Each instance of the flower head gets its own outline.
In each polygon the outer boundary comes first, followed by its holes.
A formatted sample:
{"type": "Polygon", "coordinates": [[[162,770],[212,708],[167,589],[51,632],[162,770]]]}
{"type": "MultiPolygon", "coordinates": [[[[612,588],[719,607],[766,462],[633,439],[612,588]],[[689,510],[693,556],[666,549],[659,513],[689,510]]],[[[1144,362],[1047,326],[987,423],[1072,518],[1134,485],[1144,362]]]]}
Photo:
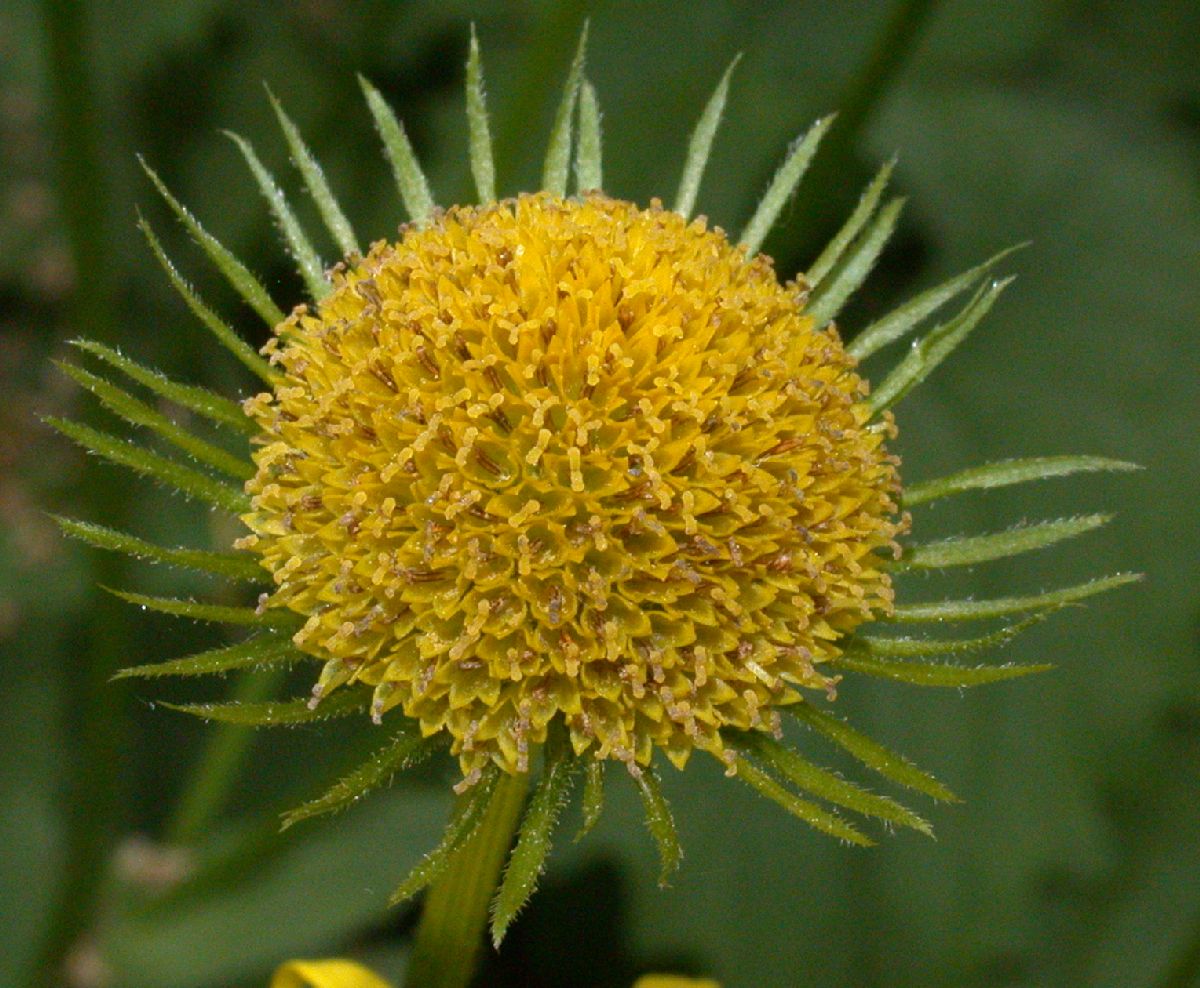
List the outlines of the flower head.
{"type": "Polygon", "coordinates": [[[154,432],[186,457],[182,461],[73,422],[52,423],[87,449],[243,519],[250,530],[235,554],[166,547],[94,524],[63,520],[68,533],[109,549],[261,586],[257,609],[122,594],[144,607],[252,627],[256,633],[235,645],[124,671],[129,676],[188,675],[319,660],[312,696],[282,702],[190,704],[180,708],[215,720],[280,725],[364,711],[393,729],[378,754],[326,793],[285,816],[285,824],[339,809],[447,743],[463,769],[462,799],[440,843],[396,890],[402,899],[434,880],[491,816],[520,819],[520,832],[491,911],[496,940],[532,892],[573,779],[583,770],[585,830],[603,806],[604,767],[614,758],[628,765],[668,874],[681,853],[653,764],[658,751],[680,768],[697,747],[721,759],[730,773],[805,822],[847,842],[871,843],[837,808],[928,832],[930,825],[906,807],[817,766],[784,740],[783,711],[891,782],[943,800],[954,796],[935,779],[835,717],[819,702],[845,673],[956,688],[1006,679],[1044,667],[947,665],[930,659],[1000,645],[1057,607],[1134,579],[1126,574],[1034,595],[893,605],[892,577],[906,570],[976,564],[1049,545],[1103,524],[1103,515],[1021,524],[1002,531],[898,547],[910,510],[939,497],[1083,471],[1130,468],[1098,457],[1049,457],[990,464],[901,488],[885,443],[894,431],[890,411],[970,334],[1008,283],[988,277],[1006,251],[879,318],[844,347],[833,319],[866,276],[897,221],[900,202],[880,203],[892,169],[883,168],[841,230],[802,276],[782,284],[759,248],[830,125],[821,120],[789,152],[736,243],[690,214],[730,80],[726,72],[696,127],[673,208],[641,207],[602,194],[599,111],[578,50],[552,131],[541,192],[497,201],[478,51],[473,43],[467,74],[472,166],[482,205],[438,210],[401,125],[377,91],[363,84],[412,223],[364,255],[319,166],[283,109],[275,105],[294,159],[343,260],[327,272],[281,191],[246,142],[237,139],[313,298],[286,317],[261,284],[149,173],[172,209],[243,298],[276,330],[262,359],[196,296],[143,221],[151,246],[192,311],[269,389],[242,404],[168,379],[99,343],[79,344],[91,357],[145,389],[254,444],[252,463],[180,427],[107,378],[71,364],[65,370],[125,421],[154,432]],[[857,362],[919,328],[938,308],[974,289],[960,312],[927,330],[872,391],[857,373],[857,362]],[[861,633],[862,623],[993,620],[1029,616],[973,638],[914,638],[861,633]],[[573,142],[578,190],[566,193],[573,142]],[[537,775],[522,816],[525,782],[537,775]]]}
{"type": "Polygon", "coordinates": [[[831,690],[835,680],[820,670],[846,633],[891,603],[890,584],[875,551],[892,545],[897,474],[882,445],[888,423],[871,424],[864,388],[832,327],[818,331],[804,312],[805,284],[780,285],[767,258],[731,245],[722,232],[654,204],[646,210],[596,193],[570,200],[543,194],[449,212],[346,265],[315,310],[300,308],[281,324],[268,350],[285,375],[275,389],[246,403],[261,432],[246,546],[259,553],[277,585],[269,601],[306,617],[295,644],[326,660],[314,698],[347,681],[371,684],[375,718],[398,706],[428,734],[446,730],[470,780],[489,759],[509,772],[528,772],[530,746],[543,744],[550,721],[563,717],[576,753],[646,765],[656,744],[681,768],[694,746],[734,759],[719,732],[778,726],[776,706],[798,700],[797,687],[831,690]]]}

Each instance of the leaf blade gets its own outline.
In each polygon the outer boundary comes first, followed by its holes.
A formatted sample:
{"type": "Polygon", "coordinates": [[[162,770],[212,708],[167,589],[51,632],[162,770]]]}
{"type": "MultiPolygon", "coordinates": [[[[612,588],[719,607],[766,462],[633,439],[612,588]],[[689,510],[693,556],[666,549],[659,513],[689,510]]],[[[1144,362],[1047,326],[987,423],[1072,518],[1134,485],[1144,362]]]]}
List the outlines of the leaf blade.
{"type": "Polygon", "coordinates": [[[732,74],[742,57],[739,53],[726,69],[709,99],[691,135],[673,210],[686,218],[690,217],[696,201],[703,174],[710,156],[712,146],[726,103],[732,74]]]}
{"type": "Polygon", "coordinates": [[[131,425],[145,428],[164,439],[196,461],[218,470],[235,480],[244,481],[255,474],[255,467],[246,459],[237,457],[178,426],[167,417],[106,379],[65,361],[54,361],[57,367],[77,384],[95,396],[102,405],[131,425]]]}
{"type": "Polygon", "coordinates": [[[428,758],[442,743],[436,739],[422,738],[417,730],[407,728],[401,730],[388,745],[376,752],[361,765],[336,783],[320,796],[282,814],[281,831],[307,819],[336,812],[346,808],[368,792],[386,785],[393,775],[406,771],[428,758]]]}
{"type": "Polygon", "coordinates": [[[242,491],[206,475],[132,443],[88,426],[55,417],[46,417],[44,421],[91,453],[109,461],[155,480],[183,494],[234,514],[241,514],[249,509],[249,499],[242,491]]]}
{"type": "Polygon", "coordinates": [[[71,344],[118,370],[160,397],[203,416],[218,425],[228,427],[244,435],[255,435],[258,428],[238,404],[207,389],[174,381],[157,371],[127,358],[117,350],[95,341],[77,338],[71,344]]]}
{"type": "Polygon", "coordinates": [[[650,766],[645,766],[633,775],[643,806],[645,822],[658,850],[660,862],[659,887],[666,887],[670,877],[679,867],[683,854],[676,825],[669,805],[662,791],[658,776],[650,766]]]}
{"type": "Polygon", "coordinates": [[[746,256],[750,257],[757,253],[788,200],[797,187],[821,140],[835,118],[831,115],[817,121],[803,136],[794,142],[759,203],[754,213],[741,234],[740,244],[746,248],[746,256]]]}
{"type": "Polygon", "coordinates": [[[172,548],[164,547],[121,531],[92,523],[58,516],[52,516],[65,534],[94,547],[123,554],[155,563],[176,566],[241,581],[262,582],[268,575],[254,559],[243,554],[221,553],[185,548],[172,548]]]}
{"type": "Polygon", "coordinates": [[[834,267],[829,276],[813,290],[805,307],[805,313],[812,318],[817,329],[822,329],[831,322],[848,299],[867,277],[894,230],[906,200],[898,198],[892,200],[875,216],[834,267]]]}
{"type": "Polygon", "coordinates": [[[470,796],[458,805],[439,842],[412,870],[391,895],[389,905],[395,905],[415,895],[446,869],[455,852],[474,835],[485,816],[496,791],[500,769],[492,763],[484,769],[479,781],[469,790],[470,796]]]}
{"type": "Polygon", "coordinates": [[[292,209],[284,193],[271,173],[262,163],[250,142],[232,131],[224,131],[225,135],[235,144],[247,165],[274,217],[288,251],[296,262],[300,274],[313,300],[318,301],[329,292],[331,285],[325,273],[324,266],[311,242],[292,209]]]}
{"type": "Polygon", "coordinates": [[[875,843],[854,827],[836,815],[825,810],[816,804],[795,795],[743,756],[738,758],[735,765],[737,777],[760,794],[810,826],[829,835],[859,846],[871,846],[875,843]]]}
{"type": "Polygon", "coordinates": [[[135,606],[165,614],[214,623],[267,627],[281,631],[293,631],[300,625],[300,618],[294,614],[276,609],[260,611],[255,608],[209,604],[183,599],[161,597],[107,588],[110,593],[135,606]]]}
{"type": "Polygon", "coordinates": [[[122,668],[113,675],[112,679],[139,678],[154,678],[174,676],[187,677],[215,674],[250,666],[263,667],[297,661],[305,657],[287,637],[258,636],[236,644],[212,649],[167,661],[122,668]]]}
{"type": "Polygon", "coordinates": [[[569,170],[572,135],[572,120],[581,82],[588,35],[589,25],[585,22],[568,74],[552,126],[543,168],[542,190],[556,196],[565,196],[569,170]]]}
{"type": "Polygon", "coordinates": [[[1029,628],[1049,617],[1059,607],[1046,607],[1025,620],[1011,624],[992,633],[970,639],[919,639],[869,636],[855,636],[846,643],[845,651],[855,654],[863,654],[872,658],[909,658],[939,655],[971,653],[986,649],[1002,647],[1029,628]]]}
{"type": "Polygon", "coordinates": [[[401,122],[376,88],[360,74],[358,79],[382,142],[405,208],[413,222],[419,226],[425,226],[429,221],[435,207],[434,199],[425,176],[401,122]]]}
{"type": "Polygon", "coordinates": [[[253,726],[290,726],[350,715],[366,711],[370,696],[360,691],[338,691],[325,699],[315,708],[309,699],[304,697],[286,701],[196,703],[178,704],[161,701],[155,702],[169,709],[217,722],[253,726]]]}
{"type": "Polygon", "coordinates": [[[913,829],[932,837],[932,828],[926,820],[893,799],[870,792],[803,758],[799,753],[776,740],[759,732],[742,732],[732,741],[738,749],[755,756],[777,774],[794,786],[837,806],[894,824],[913,829]]]}
{"type": "Polygon", "coordinates": [[[516,845],[511,852],[505,872],[492,903],[491,914],[491,933],[493,945],[498,948],[512,922],[534,892],[551,847],[553,834],[572,787],[577,766],[565,737],[546,744],[546,764],[532,794],[519,828],[516,845]]]}
{"type": "Polygon", "coordinates": [[[469,139],[469,154],[471,169],[480,203],[485,204],[496,199],[494,155],[485,97],[483,70],[480,50],[474,24],[472,23],[469,54],[466,71],[466,96],[469,139]]]}
{"type": "Polygon", "coordinates": [[[268,384],[273,383],[277,376],[266,361],[201,299],[198,293],[185,279],[166,252],[150,224],[139,212],[137,224],[172,286],[181,297],[189,309],[218,342],[252,373],[268,384]]]}
{"type": "Polygon", "coordinates": [[[263,285],[235,255],[204,229],[194,215],[175,198],[159,177],[144,160],[139,158],[142,167],[160,194],[215,266],[230,284],[262,319],[272,329],[284,320],[284,314],[270,297],[263,285]]]}
{"type": "Polygon", "coordinates": [[[1142,574],[1120,573],[1109,577],[1099,578],[1084,583],[1039,594],[979,601],[967,600],[952,600],[902,605],[896,605],[889,619],[899,623],[956,620],[982,620],[1009,616],[1072,603],[1142,579],[1142,574]]]}
{"type": "Polygon", "coordinates": [[[1020,524],[999,532],[952,538],[906,547],[897,568],[917,570],[969,565],[1007,558],[1023,553],[1040,549],[1099,528],[1112,519],[1110,515],[1097,514],[1026,524],[1020,524]]]}
{"type": "Polygon", "coordinates": [[[848,247],[855,239],[874,213],[895,166],[897,160],[893,158],[882,167],[863,192],[857,205],[838,232],[827,245],[805,274],[805,280],[815,289],[833,269],[848,247]]]}
{"type": "Polygon", "coordinates": [[[990,489],[1087,472],[1127,472],[1142,469],[1138,464],[1098,456],[1082,455],[1065,455],[1006,460],[985,464],[907,487],[903,493],[904,507],[912,507],[946,497],[974,490],[990,489]]]}
{"type": "Polygon", "coordinates": [[[820,710],[805,701],[783,708],[791,715],[844,750],[866,767],[895,783],[925,794],[938,801],[959,802],[958,797],[938,780],[902,756],[891,751],[836,716],[820,710]]]}
{"type": "Polygon", "coordinates": [[[586,764],[584,789],[582,799],[582,811],[583,819],[579,830],[574,838],[575,843],[581,841],[595,826],[602,814],[604,803],[604,779],[606,762],[592,757],[586,764]]]}
{"type": "Polygon", "coordinates": [[[850,355],[861,361],[885,346],[907,334],[929,315],[974,284],[1000,261],[1026,245],[1018,244],[1002,250],[980,264],[916,296],[866,327],[845,348],[850,355]]]}
{"type": "Polygon", "coordinates": [[[868,404],[875,416],[895,404],[923,381],[971,332],[988,312],[1001,293],[1013,281],[1011,277],[990,284],[982,289],[956,317],[930,331],[923,339],[914,343],[912,349],[868,398],[868,404]]]}
{"type": "Polygon", "coordinates": [[[982,665],[971,667],[948,664],[896,661],[871,658],[860,655],[844,654],[830,661],[830,665],[871,676],[920,686],[946,688],[965,688],[999,682],[1049,670],[1054,666],[1047,664],[1024,664],[982,665]]]}
{"type": "Polygon", "coordinates": [[[601,116],[595,89],[586,78],[582,81],[579,99],[579,138],[576,156],[576,179],[579,192],[601,189],[603,180],[602,158],[601,116]]]}
{"type": "Polygon", "coordinates": [[[354,232],[331,188],[319,163],[309,149],[296,126],[283,109],[281,104],[268,87],[267,92],[289,148],[292,160],[300,172],[307,188],[315,202],[326,228],[345,257],[361,254],[354,232]]]}

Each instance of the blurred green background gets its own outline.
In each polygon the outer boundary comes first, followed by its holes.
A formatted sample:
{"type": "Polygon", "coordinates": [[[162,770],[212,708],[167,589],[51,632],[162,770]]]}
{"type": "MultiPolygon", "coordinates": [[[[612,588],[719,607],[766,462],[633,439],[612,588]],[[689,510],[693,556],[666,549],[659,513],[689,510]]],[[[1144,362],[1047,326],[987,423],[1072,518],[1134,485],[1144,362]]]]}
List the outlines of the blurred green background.
{"type": "MultiPolygon", "coordinates": [[[[274,836],[274,815],[323,786],[371,742],[369,727],[330,725],[255,736],[242,783],[194,847],[163,853],[178,794],[213,731],[153,706],[153,698],[216,697],[231,683],[106,685],[107,667],[183,654],[219,641],[216,630],[113,605],[95,584],[228,600],[228,591],[176,573],[115,564],[63,541],[46,512],[78,514],[172,543],[225,544],[235,535],[202,510],[86,458],[38,422],[39,413],[94,414],[51,363],[76,335],[96,336],[179,377],[233,393],[253,387],[239,367],[217,352],[171,291],[134,225],[139,206],[204,295],[257,344],[265,333],[187,241],[135,165],[141,152],[211,230],[259,272],[285,307],[301,293],[250,178],[221,127],[244,134],[291,191],[299,189],[261,84],[267,81],[305,132],[362,236],[389,236],[403,217],[353,76],[359,70],[380,86],[404,119],[442,203],[469,192],[461,89],[470,21],[480,31],[505,194],[535,185],[546,131],[581,19],[592,17],[588,69],[604,110],[606,190],[637,201],[673,194],[687,134],[726,63],[744,51],[701,197],[701,211],[733,230],[744,221],[790,139],[816,117],[843,105],[841,128],[766,247],[786,274],[804,266],[880,161],[899,151],[895,186],[911,199],[897,238],[844,323],[847,336],[883,308],[1019,240],[1034,243],[1005,264],[1020,277],[974,337],[898,412],[905,477],[919,480],[992,458],[1079,451],[1136,460],[1146,471],[965,496],[918,513],[914,531],[924,538],[1085,511],[1115,510],[1111,528],[1045,553],[901,585],[901,600],[1041,590],[1120,570],[1143,570],[1146,581],[1057,616],[1010,648],[1004,658],[1055,662],[1053,673],[964,694],[857,681],[838,700],[859,726],[938,773],[966,802],[930,808],[938,840],[903,832],[864,852],[815,835],[701,761],[666,778],[688,855],[672,887],[662,892],[631,786],[614,786],[599,832],[580,846],[561,839],[544,886],[481,985],[621,986],[654,967],[710,975],[729,988],[760,986],[1064,986],[1176,988],[1200,984],[1200,670],[1198,659],[1200,256],[1200,6],[1188,0],[865,2],[361,2],[5,2],[0,9],[0,650],[0,985],[33,984],[31,971],[74,941],[69,970],[47,983],[140,988],[264,985],[271,967],[290,956],[351,952],[396,975],[414,915],[380,908],[389,890],[434,839],[449,804],[445,765],[398,785],[342,815],[274,836]]],[[[866,366],[877,377],[896,357],[885,352],[866,366]]]]}

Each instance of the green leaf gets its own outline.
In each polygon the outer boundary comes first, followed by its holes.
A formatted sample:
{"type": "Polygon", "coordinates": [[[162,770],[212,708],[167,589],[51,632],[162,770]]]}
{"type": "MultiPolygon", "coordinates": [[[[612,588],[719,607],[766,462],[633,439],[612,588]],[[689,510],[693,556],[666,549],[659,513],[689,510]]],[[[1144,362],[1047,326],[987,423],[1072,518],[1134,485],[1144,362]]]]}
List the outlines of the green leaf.
{"type": "Polygon", "coordinates": [[[496,199],[494,158],[486,105],[481,57],[474,25],[472,23],[469,55],[466,71],[466,91],[467,113],[470,143],[470,164],[480,203],[489,203],[496,199]]]}
{"type": "Polygon", "coordinates": [[[300,172],[327,229],[345,257],[361,254],[354,232],[331,189],[319,164],[306,145],[298,129],[284,111],[280,104],[268,87],[267,92],[290,150],[292,160],[300,172]]]}
{"type": "Polygon", "coordinates": [[[132,592],[106,588],[109,592],[133,605],[158,612],[207,622],[266,627],[284,631],[295,631],[302,620],[293,613],[272,608],[261,612],[254,608],[208,604],[187,600],[146,595],[132,592]]]}
{"type": "Polygon", "coordinates": [[[223,131],[239,149],[275,218],[287,248],[297,263],[299,272],[312,298],[318,301],[328,293],[331,287],[322,262],[294,213],[284,193],[268,170],[263,165],[249,142],[234,132],[223,131]]]}
{"type": "Polygon", "coordinates": [[[805,307],[805,313],[813,318],[817,329],[823,328],[834,319],[848,299],[867,277],[892,234],[904,205],[905,199],[894,199],[883,207],[838,262],[828,276],[813,290],[805,307]]]}
{"type": "Polygon", "coordinates": [[[434,201],[426,179],[402,125],[392,110],[375,87],[360,75],[359,82],[384,145],[385,153],[390,164],[405,208],[413,222],[420,226],[426,225],[431,217],[434,209],[434,201]]]}
{"type": "Polygon", "coordinates": [[[986,649],[1002,647],[1030,627],[1043,621],[1059,607],[1046,607],[1031,617],[1003,628],[990,634],[970,639],[925,639],[855,636],[847,641],[844,652],[874,658],[908,658],[938,655],[970,653],[986,649]]]}
{"type": "Polygon", "coordinates": [[[97,397],[104,406],[130,424],[147,428],[178,448],[195,460],[221,471],[235,479],[244,481],[255,474],[255,468],[248,458],[235,456],[224,450],[195,436],[187,430],[177,425],[164,415],[105,379],[79,367],[62,361],[54,362],[70,378],[97,397]]]}
{"type": "Polygon", "coordinates": [[[169,661],[123,668],[114,674],[113,679],[132,678],[153,678],[169,676],[196,676],[214,674],[247,667],[262,667],[294,662],[306,657],[294,646],[289,637],[260,636],[232,645],[208,650],[169,661]]]}
{"type": "Polygon", "coordinates": [[[387,784],[395,774],[406,771],[428,758],[444,742],[435,738],[422,738],[414,725],[406,725],[389,743],[321,796],[283,814],[281,829],[285,830],[303,820],[345,809],[369,792],[387,784]]]}
{"type": "Polygon", "coordinates": [[[479,781],[469,790],[469,798],[459,803],[446,828],[438,845],[422,859],[393,893],[389,900],[389,905],[396,905],[420,891],[445,870],[456,851],[472,837],[483,820],[496,790],[500,769],[490,762],[483,771],[479,781]]]}
{"type": "Polygon", "coordinates": [[[184,548],[166,548],[120,531],[91,523],[63,517],[52,516],[66,534],[94,547],[124,554],[156,563],[170,565],[212,574],[235,580],[259,582],[266,580],[267,574],[253,557],[236,553],[220,553],[184,548]]]}
{"type": "Polygon", "coordinates": [[[580,94],[579,119],[580,131],[576,159],[576,169],[577,185],[580,192],[600,189],[602,185],[602,158],[601,117],[595,90],[589,81],[584,79],[581,86],[580,94]]]}
{"type": "Polygon", "coordinates": [[[595,758],[588,758],[586,764],[585,779],[582,800],[582,824],[574,839],[576,843],[581,840],[594,828],[602,813],[604,804],[604,779],[606,762],[595,758]]]}
{"type": "Polygon", "coordinates": [[[986,665],[966,667],[949,664],[893,661],[871,658],[856,654],[844,654],[829,661],[834,666],[876,677],[929,687],[962,688],[994,683],[1052,669],[1049,664],[1007,664],[995,666],[986,665]]]}
{"type": "Polygon", "coordinates": [[[956,317],[934,329],[914,345],[907,355],[892,371],[869,398],[868,403],[873,412],[877,414],[896,403],[926,378],[969,334],[988,312],[1000,294],[1012,281],[1011,277],[981,288],[970,302],[956,317]]]}
{"type": "Polygon", "coordinates": [[[873,214],[894,169],[896,161],[895,157],[884,165],[864,191],[858,204],[845,223],[824,249],[805,274],[805,280],[815,289],[833,269],[843,255],[848,246],[854,241],[873,214]]]}
{"type": "Polygon", "coordinates": [[[926,569],[975,564],[1009,557],[1042,548],[1098,528],[1112,519],[1109,515],[1097,514],[1042,522],[1016,525],[1004,531],[982,535],[958,537],[906,547],[898,566],[904,569],[926,569]]]}
{"type": "Polygon", "coordinates": [[[231,354],[253,373],[268,384],[272,384],[279,378],[267,362],[203,301],[195,290],[184,278],[166,253],[149,223],[138,212],[138,225],[172,285],[195,316],[231,354]]]}
{"type": "Polygon", "coordinates": [[[315,708],[310,698],[303,697],[285,701],[177,704],[161,701],[154,701],[168,709],[223,723],[259,726],[287,726],[318,721],[360,713],[367,709],[370,697],[368,691],[352,690],[340,690],[324,698],[315,708]]]}
{"type": "Polygon", "coordinates": [[[818,830],[845,841],[861,846],[872,846],[874,842],[835,814],[825,810],[818,805],[795,795],[744,757],[739,757],[736,763],[736,776],[765,797],[773,801],[789,813],[818,830]]]}
{"type": "Polygon", "coordinates": [[[545,747],[545,763],[542,774],[536,785],[521,823],[516,844],[512,851],[501,883],[491,906],[491,932],[493,945],[498,948],[508,928],[534,891],[550,850],[554,831],[573,784],[577,763],[571,753],[569,742],[563,737],[549,739],[545,747]]]}
{"type": "Polygon", "coordinates": [[[907,334],[923,320],[947,302],[972,286],[1001,260],[1027,245],[1019,244],[1001,251],[979,265],[919,294],[864,329],[846,348],[849,354],[859,360],[864,359],[883,347],[907,334]]]}
{"type": "Polygon", "coordinates": [[[660,860],[659,886],[665,888],[671,875],[678,869],[682,856],[682,851],[676,826],[668,803],[662,791],[658,777],[650,766],[642,767],[633,777],[640,793],[644,812],[646,825],[657,846],[660,860]]]}
{"type": "Polygon", "coordinates": [[[897,622],[915,622],[981,620],[1008,616],[1073,603],[1142,579],[1142,574],[1121,573],[1069,587],[1034,595],[1002,598],[981,601],[967,600],[953,600],[913,604],[897,605],[888,619],[897,622]]]}
{"type": "Polygon", "coordinates": [[[740,242],[746,249],[747,257],[753,256],[758,251],[786,203],[796,189],[820,142],[835,117],[831,115],[816,122],[804,136],[793,143],[782,165],[773,178],[741,236],[740,242]]]}
{"type": "Polygon", "coordinates": [[[739,732],[731,738],[731,743],[741,751],[754,755],[770,769],[798,788],[838,806],[891,823],[911,828],[932,837],[932,829],[928,822],[893,799],[869,792],[810,762],[793,750],[761,732],[739,732]]]}
{"type": "Polygon", "coordinates": [[[581,82],[589,25],[585,22],[577,48],[571,64],[561,99],[552,126],[544,165],[542,186],[545,191],[557,196],[565,196],[569,168],[572,131],[572,119],[581,82]]]}
{"type": "Polygon", "coordinates": [[[235,514],[241,514],[249,509],[249,498],[240,490],[130,442],[81,424],[53,417],[46,417],[45,422],[93,454],[156,480],[184,494],[235,514]]]}
{"type": "Polygon", "coordinates": [[[938,780],[902,756],[893,752],[840,719],[805,702],[800,702],[783,708],[794,717],[840,747],[868,768],[895,783],[923,793],[939,801],[958,802],[958,797],[938,780]]]}
{"type": "Polygon", "coordinates": [[[714,138],[726,103],[731,76],[742,56],[738,54],[727,68],[707,104],[691,135],[683,170],[673,209],[686,218],[690,216],[694,208],[703,174],[709,158],[714,138]]]}
{"type": "Polygon", "coordinates": [[[255,435],[259,428],[243,411],[240,405],[205,388],[174,382],[159,372],[139,364],[104,344],[88,340],[74,340],[71,344],[123,372],[130,378],[162,398],[188,409],[219,425],[229,427],[244,435],[255,435]]]}
{"type": "Polygon", "coordinates": [[[1005,460],[975,467],[950,475],[907,487],[903,493],[903,507],[910,507],[973,490],[990,489],[1085,472],[1124,472],[1142,469],[1136,464],[1097,456],[1055,456],[1005,460]]]}
{"type": "Polygon", "coordinates": [[[158,176],[143,160],[139,158],[141,165],[161,195],[209,258],[230,284],[266,323],[273,328],[283,321],[284,315],[270,297],[265,288],[233,254],[203,228],[196,218],[173,196],[158,176]]]}

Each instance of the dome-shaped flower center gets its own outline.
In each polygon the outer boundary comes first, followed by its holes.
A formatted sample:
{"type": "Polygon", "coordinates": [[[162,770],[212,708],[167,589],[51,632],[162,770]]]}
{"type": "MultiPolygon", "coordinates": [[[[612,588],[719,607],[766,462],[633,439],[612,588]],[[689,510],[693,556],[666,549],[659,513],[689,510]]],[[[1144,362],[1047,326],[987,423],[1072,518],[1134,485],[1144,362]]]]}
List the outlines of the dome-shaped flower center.
{"type": "Polygon", "coordinates": [[[773,726],[775,706],[796,699],[795,687],[829,688],[818,666],[836,652],[839,637],[890,603],[890,586],[875,557],[895,536],[895,469],[882,444],[889,425],[867,427],[864,388],[833,330],[817,332],[804,314],[804,286],[778,284],[768,258],[748,259],[720,233],[654,205],[649,210],[594,194],[576,202],[538,195],[450,212],[342,269],[315,312],[297,309],[268,347],[285,376],[274,392],[251,399],[246,408],[262,429],[248,539],[277,584],[270,602],[308,617],[296,644],[326,662],[315,694],[356,679],[375,686],[374,715],[399,705],[429,733],[448,730],[468,778],[490,758],[508,771],[523,771],[552,718],[562,716],[576,750],[645,764],[657,744],[679,765],[697,747],[724,754],[719,729],[773,726]]]}

